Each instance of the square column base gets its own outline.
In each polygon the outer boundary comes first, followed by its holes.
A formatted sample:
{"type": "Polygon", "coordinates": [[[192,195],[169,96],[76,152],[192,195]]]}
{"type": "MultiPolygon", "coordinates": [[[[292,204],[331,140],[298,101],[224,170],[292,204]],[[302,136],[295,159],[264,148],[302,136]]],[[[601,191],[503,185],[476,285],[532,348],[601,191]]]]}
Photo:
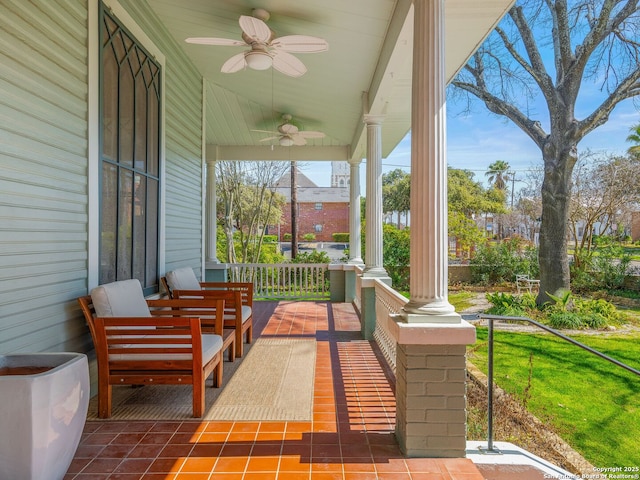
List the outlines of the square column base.
{"type": "Polygon", "coordinates": [[[389,323],[390,332],[397,340],[396,359],[396,436],[402,451],[406,456],[441,458],[460,458],[465,456],[466,444],[466,346],[476,342],[476,329],[463,319],[456,323],[406,323],[404,315],[395,315],[389,323]]]}

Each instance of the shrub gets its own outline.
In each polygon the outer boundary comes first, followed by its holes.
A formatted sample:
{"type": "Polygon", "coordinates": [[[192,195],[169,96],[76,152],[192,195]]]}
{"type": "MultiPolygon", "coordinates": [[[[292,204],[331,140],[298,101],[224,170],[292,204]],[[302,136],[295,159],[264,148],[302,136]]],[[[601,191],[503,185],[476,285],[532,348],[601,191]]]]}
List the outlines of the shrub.
{"type": "Polygon", "coordinates": [[[283,240],[286,241],[291,241],[292,237],[292,234],[290,233],[284,233],[283,236],[283,240]]]}
{"type": "Polygon", "coordinates": [[[536,248],[526,245],[521,238],[514,238],[498,243],[489,243],[479,246],[470,262],[473,282],[483,284],[496,284],[514,281],[516,274],[527,274],[534,278],[538,277],[539,269],[536,248]]]}
{"type": "Polygon", "coordinates": [[[333,233],[332,236],[334,242],[347,243],[350,241],[350,237],[349,233],[333,233]]]}
{"type": "Polygon", "coordinates": [[[331,263],[331,259],[326,252],[314,250],[315,251],[308,252],[298,253],[295,258],[291,260],[291,263],[297,263],[301,264],[306,263],[331,263]]]}
{"type": "Polygon", "coordinates": [[[631,255],[623,251],[622,247],[613,245],[606,243],[607,237],[600,237],[599,246],[594,253],[583,254],[571,264],[571,280],[572,288],[577,291],[587,292],[604,289],[609,290],[618,290],[624,288],[625,277],[627,274],[631,260],[631,255]]]}
{"type": "Polygon", "coordinates": [[[487,293],[485,298],[493,305],[485,312],[493,315],[514,316],[527,316],[526,308],[522,304],[522,297],[508,293],[497,292],[495,293],[487,293]]]}
{"type": "Polygon", "coordinates": [[[277,235],[264,235],[263,240],[264,243],[277,243],[278,239],[277,235]]]}
{"type": "Polygon", "coordinates": [[[567,311],[555,311],[550,314],[547,318],[547,322],[552,328],[561,329],[576,329],[583,328],[584,325],[582,316],[576,313],[567,311]]]}
{"type": "Polygon", "coordinates": [[[601,329],[612,323],[616,323],[622,321],[622,315],[614,305],[602,299],[584,299],[573,296],[569,290],[561,292],[558,296],[549,295],[552,300],[543,306],[542,313],[536,304],[536,298],[534,294],[527,292],[521,295],[499,292],[486,294],[486,298],[493,305],[485,312],[489,314],[507,316],[517,316],[533,318],[539,318],[553,328],[560,329],[601,329]]]}
{"type": "Polygon", "coordinates": [[[311,233],[306,233],[308,234],[304,234],[302,238],[303,238],[304,241],[309,242],[314,241],[316,238],[315,234],[311,233]]]}

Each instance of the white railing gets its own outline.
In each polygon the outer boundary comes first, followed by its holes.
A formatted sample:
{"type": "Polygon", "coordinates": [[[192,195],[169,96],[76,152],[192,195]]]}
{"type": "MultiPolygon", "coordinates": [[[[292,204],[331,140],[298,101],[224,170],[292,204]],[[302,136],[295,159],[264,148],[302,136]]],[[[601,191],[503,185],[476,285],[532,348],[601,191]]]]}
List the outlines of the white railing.
{"type": "Polygon", "coordinates": [[[356,283],[355,292],[353,302],[354,305],[358,311],[360,315],[362,311],[361,295],[362,285],[362,278],[361,276],[365,268],[356,265],[354,269],[355,273],[356,283]]]}
{"type": "Polygon", "coordinates": [[[308,299],[328,299],[329,293],[328,264],[229,264],[228,269],[229,282],[254,282],[254,299],[280,299],[285,298],[308,299]]]}
{"type": "Polygon", "coordinates": [[[375,281],[375,298],[376,326],[373,335],[384,356],[394,373],[396,370],[396,341],[390,332],[389,323],[394,321],[390,315],[396,315],[401,313],[404,306],[408,301],[405,297],[386,284],[380,281],[375,281]]]}

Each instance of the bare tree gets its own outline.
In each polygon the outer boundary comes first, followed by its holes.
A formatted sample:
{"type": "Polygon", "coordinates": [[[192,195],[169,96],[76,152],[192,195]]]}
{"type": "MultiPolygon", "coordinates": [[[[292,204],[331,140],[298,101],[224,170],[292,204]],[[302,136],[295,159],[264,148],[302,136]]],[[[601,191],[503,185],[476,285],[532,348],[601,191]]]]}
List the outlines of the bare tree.
{"type": "Polygon", "coordinates": [[[589,153],[582,155],[573,173],[572,199],[569,217],[571,233],[575,242],[575,252],[574,261],[579,264],[591,252],[594,235],[602,235],[611,229],[631,206],[636,205],[640,198],[640,166],[638,162],[627,157],[597,155],[589,153]]]}
{"type": "Polygon", "coordinates": [[[452,83],[455,88],[480,99],[490,111],[511,120],[531,138],[541,151],[544,164],[544,178],[542,186],[542,217],[539,254],[541,287],[538,303],[547,301],[547,293],[569,288],[570,278],[566,236],[570,201],[572,172],[578,158],[577,145],[584,136],[606,122],[610,113],[619,102],[640,95],[640,21],[638,0],[521,0],[510,10],[505,18],[452,83]],[[576,106],[581,86],[585,80],[599,81],[604,98],[594,110],[580,119],[576,118],[576,106]],[[541,96],[546,107],[545,117],[533,118],[531,101],[541,96]]]}
{"type": "Polygon", "coordinates": [[[281,215],[284,198],[276,192],[276,184],[288,168],[288,164],[284,162],[250,162],[218,161],[217,166],[217,177],[220,207],[219,211],[223,212],[223,226],[227,242],[227,261],[235,264],[238,260],[250,263],[257,263],[263,241],[266,227],[278,223],[281,215]],[[236,251],[234,234],[236,231],[241,251],[236,251]]]}

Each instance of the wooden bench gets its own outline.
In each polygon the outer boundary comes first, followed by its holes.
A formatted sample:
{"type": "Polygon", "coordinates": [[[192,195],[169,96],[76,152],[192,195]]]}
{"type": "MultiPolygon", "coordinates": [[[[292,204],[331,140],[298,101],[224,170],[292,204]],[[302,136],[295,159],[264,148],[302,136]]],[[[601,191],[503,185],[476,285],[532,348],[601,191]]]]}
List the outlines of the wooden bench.
{"type": "MultiPolygon", "coordinates": [[[[141,295],[142,302],[136,298],[132,316],[123,316],[121,309],[115,308],[114,315],[97,315],[92,295],[80,297],[78,300],[92,335],[98,363],[98,418],[110,418],[112,408],[112,385],[159,385],[166,384],[191,385],[193,393],[193,416],[199,418],[203,416],[205,401],[205,380],[213,373],[213,386],[218,387],[222,385],[224,340],[220,333],[202,334],[201,320],[197,315],[202,313],[203,301],[191,300],[151,300],[147,303],[144,299],[139,282],[132,280],[116,282],[111,285],[129,282],[126,289],[135,289],[134,296],[141,295]]],[[[208,316],[214,315],[215,331],[223,332],[224,299],[209,301],[206,311],[208,316]]]]}

